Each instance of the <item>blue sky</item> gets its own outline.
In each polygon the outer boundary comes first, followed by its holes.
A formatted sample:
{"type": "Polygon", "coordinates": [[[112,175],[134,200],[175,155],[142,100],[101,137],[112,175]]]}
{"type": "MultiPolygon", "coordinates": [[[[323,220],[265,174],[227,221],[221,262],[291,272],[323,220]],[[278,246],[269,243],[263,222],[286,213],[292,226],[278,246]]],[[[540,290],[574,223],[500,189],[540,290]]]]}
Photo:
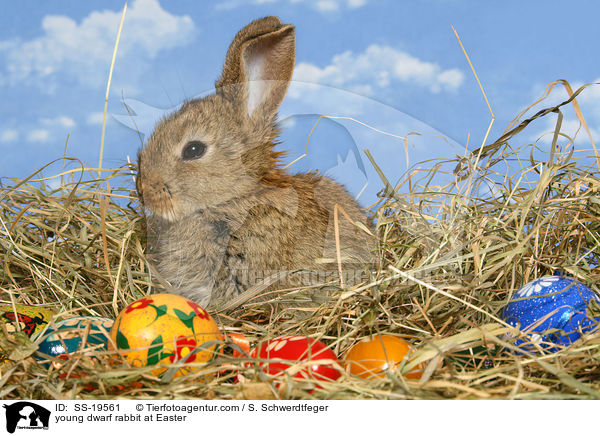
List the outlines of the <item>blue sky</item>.
{"type": "MultiPolygon", "coordinates": [[[[491,116],[451,29],[453,24],[470,54],[497,118],[490,139],[498,137],[515,115],[541,95],[546,84],[561,77],[576,85],[600,80],[597,19],[600,14],[600,4],[593,1],[517,1],[491,2],[448,0],[395,1],[391,0],[249,0],[199,1],[130,0],[109,98],[104,167],[120,166],[141,147],[139,136],[114,117],[127,114],[121,97],[137,106],[138,123],[147,125],[147,135],[156,116],[188,99],[210,91],[220,72],[227,47],[237,31],[253,19],[273,14],[297,27],[297,51],[295,81],[282,108],[285,145],[292,159],[305,148],[307,136],[318,114],[352,117],[401,137],[412,131],[447,135],[448,142],[435,138],[411,137],[409,155],[410,165],[420,160],[453,155],[463,150],[470,132],[472,148],[480,144],[491,116]]],[[[89,2],[57,0],[53,1],[4,2],[0,23],[0,150],[4,157],[0,163],[0,176],[23,177],[62,154],[69,133],[68,156],[80,159],[88,167],[97,167],[100,146],[102,110],[113,46],[124,1],[89,2]]],[[[367,179],[371,184],[362,203],[368,204],[378,189],[367,159],[360,150],[369,148],[392,182],[397,180],[407,168],[402,140],[373,131],[349,120],[326,120],[311,138],[308,158],[291,167],[296,170],[319,168],[341,180],[356,194],[367,179]],[[362,161],[367,170],[357,169],[356,159],[362,161]],[[348,150],[356,152],[345,161],[348,150]]],[[[596,141],[600,119],[600,89],[592,86],[579,100],[596,141]]],[[[523,144],[552,129],[552,118],[541,120],[522,135],[523,144]]],[[[565,130],[570,133],[579,127],[572,113],[566,112],[565,130]]],[[[566,94],[557,89],[547,104],[559,102],[566,94]]],[[[45,171],[46,176],[60,171],[61,163],[45,171]]],[[[575,146],[588,147],[584,134],[575,146]]]]}

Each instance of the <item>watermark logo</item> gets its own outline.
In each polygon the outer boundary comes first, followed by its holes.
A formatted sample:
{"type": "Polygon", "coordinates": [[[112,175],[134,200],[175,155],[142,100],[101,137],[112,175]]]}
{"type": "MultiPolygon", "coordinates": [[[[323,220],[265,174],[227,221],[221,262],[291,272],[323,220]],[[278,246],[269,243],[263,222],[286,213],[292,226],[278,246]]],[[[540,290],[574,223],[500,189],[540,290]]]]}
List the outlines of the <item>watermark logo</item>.
{"type": "MultiPolygon", "coordinates": [[[[279,112],[278,141],[274,144],[262,130],[235,123],[225,129],[218,127],[227,121],[216,119],[214,113],[228,114],[231,109],[213,97],[194,99],[165,112],[136,100],[123,100],[128,114],[113,115],[116,120],[137,132],[141,143],[146,143],[139,157],[139,170],[136,182],[146,212],[148,254],[167,289],[194,299],[201,304],[216,304],[217,295],[227,300],[240,294],[258,295],[276,282],[278,287],[328,286],[337,282],[343,288],[367,282],[376,270],[377,261],[376,238],[370,223],[357,207],[385,207],[386,220],[397,220],[402,230],[420,240],[427,234],[425,249],[435,251],[446,245],[447,235],[432,232],[425,215],[433,222],[442,211],[434,195],[424,204],[405,201],[400,192],[408,177],[412,183],[423,183],[418,177],[406,176],[410,167],[409,152],[422,160],[432,158],[431,142],[441,141],[447,153],[453,144],[429,126],[385,104],[358,94],[331,87],[292,81],[290,85],[291,107],[284,103],[279,112]],[[178,121],[197,113],[193,118],[201,130],[186,124],[189,140],[181,144],[162,138],[165,132],[182,129],[178,121]],[[282,179],[262,177],[274,156],[282,157],[274,174],[288,173],[282,179]],[[325,115],[321,102],[339,101],[344,116],[325,115]],[[203,171],[182,171],[185,158],[203,171]],[[315,171],[326,178],[307,175],[315,171]],[[191,157],[183,158],[188,146],[191,157]],[[286,157],[276,153],[287,151],[286,157]]],[[[218,88],[219,95],[244,96],[246,91],[241,83],[218,88]]],[[[287,88],[288,82],[277,83],[273,80],[264,82],[263,87],[287,88]]],[[[438,171],[435,185],[446,185],[448,174],[438,171]]],[[[250,110],[242,100],[238,111],[250,110]]]]}
{"type": "Polygon", "coordinates": [[[16,429],[20,429],[32,430],[41,429],[48,430],[51,412],[45,408],[32,402],[21,401],[8,405],[4,405],[6,418],[6,428],[9,434],[14,433],[16,429]]]}

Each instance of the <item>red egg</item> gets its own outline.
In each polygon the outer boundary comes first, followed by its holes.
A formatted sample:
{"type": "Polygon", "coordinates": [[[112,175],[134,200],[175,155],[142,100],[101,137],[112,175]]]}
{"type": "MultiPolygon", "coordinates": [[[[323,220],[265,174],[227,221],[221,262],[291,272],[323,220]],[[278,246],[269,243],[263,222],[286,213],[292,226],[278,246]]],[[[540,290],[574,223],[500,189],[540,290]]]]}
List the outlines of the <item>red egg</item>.
{"type": "Polygon", "coordinates": [[[334,381],[342,375],[335,367],[338,362],[337,355],[324,344],[317,340],[301,336],[282,336],[270,340],[261,344],[253,350],[252,357],[258,357],[261,366],[265,372],[271,375],[280,375],[286,372],[298,379],[306,379],[328,381],[334,381]]]}

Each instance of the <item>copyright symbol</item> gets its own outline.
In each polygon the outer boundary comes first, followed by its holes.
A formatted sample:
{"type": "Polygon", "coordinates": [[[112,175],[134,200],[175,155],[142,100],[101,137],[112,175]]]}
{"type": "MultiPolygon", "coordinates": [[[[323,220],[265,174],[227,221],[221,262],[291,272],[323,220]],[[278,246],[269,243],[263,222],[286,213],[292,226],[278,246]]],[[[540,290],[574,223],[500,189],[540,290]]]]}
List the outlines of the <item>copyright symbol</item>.
{"type": "Polygon", "coordinates": [[[137,404],[136,406],[136,410],[139,411],[143,411],[143,407],[144,408],[142,404],[137,404]]]}

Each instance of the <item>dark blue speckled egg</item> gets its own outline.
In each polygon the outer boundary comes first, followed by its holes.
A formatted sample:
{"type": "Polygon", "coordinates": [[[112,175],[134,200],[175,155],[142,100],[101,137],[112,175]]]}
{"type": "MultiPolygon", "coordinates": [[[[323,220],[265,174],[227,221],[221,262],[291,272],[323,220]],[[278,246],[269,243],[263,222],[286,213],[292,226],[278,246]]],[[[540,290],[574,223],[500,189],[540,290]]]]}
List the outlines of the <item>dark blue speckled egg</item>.
{"type": "MultiPolygon", "coordinates": [[[[503,311],[503,319],[509,324],[520,329],[523,333],[530,333],[531,342],[553,343],[565,346],[569,345],[581,337],[581,334],[592,330],[600,325],[600,318],[597,311],[595,318],[590,311],[590,305],[600,303],[600,298],[588,287],[574,279],[563,275],[556,274],[552,276],[545,276],[528,283],[516,292],[503,311]]],[[[525,340],[517,340],[514,345],[522,345],[525,340]]],[[[530,345],[522,348],[531,349],[530,345]]]]}

